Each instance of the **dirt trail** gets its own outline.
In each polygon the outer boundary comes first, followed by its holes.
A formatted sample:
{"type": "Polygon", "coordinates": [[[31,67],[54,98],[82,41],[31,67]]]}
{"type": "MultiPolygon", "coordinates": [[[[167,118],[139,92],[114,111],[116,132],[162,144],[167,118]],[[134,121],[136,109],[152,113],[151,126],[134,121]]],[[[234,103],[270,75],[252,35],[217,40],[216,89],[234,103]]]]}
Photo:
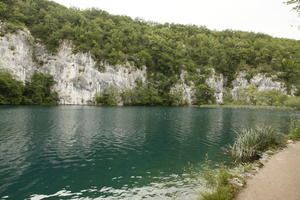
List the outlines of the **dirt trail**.
{"type": "Polygon", "coordinates": [[[246,188],[241,191],[238,195],[236,199],[239,200],[300,200],[300,142],[296,142],[298,143],[288,145],[286,149],[273,156],[266,164],[253,178],[248,180],[246,188]]]}

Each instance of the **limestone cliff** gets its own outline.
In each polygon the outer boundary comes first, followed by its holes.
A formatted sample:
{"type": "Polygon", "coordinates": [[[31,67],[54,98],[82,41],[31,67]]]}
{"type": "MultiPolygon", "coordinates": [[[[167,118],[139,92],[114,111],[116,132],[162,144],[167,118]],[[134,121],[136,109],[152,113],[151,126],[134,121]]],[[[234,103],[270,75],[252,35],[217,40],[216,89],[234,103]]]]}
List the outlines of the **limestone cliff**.
{"type": "MultiPolygon", "coordinates": [[[[116,66],[104,65],[104,73],[96,69],[96,63],[90,54],[86,53],[78,53],[74,54],[72,51],[72,44],[66,41],[62,42],[56,54],[54,55],[48,53],[43,45],[36,43],[28,30],[21,30],[13,34],[7,34],[0,38],[0,69],[9,71],[15,78],[23,82],[29,79],[35,71],[42,73],[54,75],[53,76],[56,83],[53,89],[58,93],[61,104],[75,104],[80,105],[89,104],[93,102],[96,93],[100,92],[107,87],[114,87],[121,90],[134,88],[137,80],[146,81],[147,72],[145,67],[141,70],[129,65],[116,66]]],[[[232,83],[232,88],[231,93],[234,99],[239,99],[239,89],[255,85],[260,91],[267,90],[279,90],[285,92],[285,88],[284,83],[273,81],[273,77],[268,77],[263,74],[258,74],[247,81],[245,72],[240,72],[232,83]]],[[[206,84],[215,90],[216,103],[223,103],[224,88],[227,83],[226,78],[221,74],[212,73],[214,74],[206,80],[206,84]]],[[[189,104],[193,104],[193,84],[187,85],[183,74],[178,82],[172,91],[182,90],[183,101],[189,104]]]]}
{"type": "Polygon", "coordinates": [[[246,88],[253,85],[257,87],[258,91],[262,91],[275,90],[281,91],[282,93],[286,93],[286,89],[285,84],[281,82],[275,81],[273,80],[277,77],[275,76],[270,77],[263,74],[257,74],[254,76],[249,80],[246,79],[246,73],[244,72],[240,72],[237,77],[232,83],[233,89],[231,90],[231,94],[234,100],[238,100],[240,97],[240,93],[241,89],[246,88]]]}
{"type": "Polygon", "coordinates": [[[71,44],[67,42],[63,42],[60,46],[56,55],[48,54],[44,47],[39,44],[35,44],[29,32],[25,30],[26,31],[20,31],[14,34],[8,34],[4,37],[0,37],[0,69],[4,69],[8,71],[17,79],[24,82],[30,78],[35,71],[42,73],[54,75],[53,76],[56,83],[53,89],[58,93],[61,104],[88,104],[92,102],[96,93],[100,92],[107,87],[113,87],[121,89],[130,89],[135,87],[135,81],[138,80],[146,81],[146,69],[140,70],[136,69],[132,66],[115,66],[105,65],[105,69],[104,72],[100,72],[95,68],[96,63],[92,58],[90,54],[79,53],[73,54],[71,44]]]}

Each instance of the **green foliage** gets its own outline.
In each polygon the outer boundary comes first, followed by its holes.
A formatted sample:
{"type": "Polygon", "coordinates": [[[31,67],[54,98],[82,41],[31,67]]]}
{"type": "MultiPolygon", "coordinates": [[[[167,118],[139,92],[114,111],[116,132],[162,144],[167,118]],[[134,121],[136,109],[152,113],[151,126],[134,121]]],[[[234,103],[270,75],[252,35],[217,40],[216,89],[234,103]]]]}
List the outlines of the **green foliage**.
{"type": "Polygon", "coordinates": [[[235,176],[230,173],[228,168],[224,166],[222,166],[216,169],[214,169],[210,166],[208,164],[204,164],[201,174],[205,181],[206,185],[210,191],[208,192],[201,192],[199,198],[197,199],[202,200],[232,200],[234,197],[238,189],[236,185],[235,187],[230,181],[235,176]]]}
{"type": "Polygon", "coordinates": [[[179,88],[180,89],[176,89],[172,91],[171,90],[170,97],[170,101],[171,99],[170,105],[175,106],[182,106],[187,105],[187,103],[184,99],[183,94],[183,90],[179,88]]]}
{"type": "MultiPolygon", "coordinates": [[[[0,2],[0,20],[6,23],[6,30],[12,32],[22,27],[28,28],[37,41],[42,42],[50,52],[55,53],[62,40],[71,40],[74,46],[74,52],[89,52],[97,62],[98,69],[103,71],[103,63],[108,63],[113,65],[129,63],[139,67],[146,66],[150,85],[147,89],[157,94],[162,100],[155,98],[155,103],[172,104],[172,97],[168,96],[172,87],[178,80],[181,73],[185,71],[192,77],[206,76],[207,66],[228,78],[228,88],[238,72],[242,69],[252,73],[262,72],[271,74],[280,72],[279,80],[284,81],[290,90],[292,85],[300,85],[299,81],[300,73],[300,42],[294,40],[274,38],[267,35],[228,30],[220,32],[207,30],[207,28],[190,25],[171,24],[167,23],[161,24],[139,20],[134,20],[128,17],[111,15],[104,11],[96,9],[81,10],[74,8],[67,8],[51,1],[45,0],[6,0],[0,2]]],[[[210,94],[205,94],[204,100],[201,90],[210,93],[207,88],[197,87],[200,104],[209,102],[210,94]]],[[[198,82],[194,85],[204,84],[198,82]]],[[[291,3],[299,1],[288,1],[291,3]]]]}
{"type": "Polygon", "coordinates": [[[287,100],[288,96],[284,94],[280,91],[275,90],[272,90],[268,91],[262,91],[257,94],[257,100],[256,105],[260,105],[265,106],[263,105],[278,106],[283,106],[285,101],[287,100]]]}
{"type": "Polygon", "coordinates": [[[163,99],[162,98],[158,93],[158,91],[154,88],[150,86],[146,86],[138,85],[136,88],[123,92],[122,97],[124,101],[124,105],[160,105],[163,103],[163,99]]]}
{"type": "Polygon", "coordinates": [[[225,88],[223,95],[223,100],[224,104],[232,104],[233,100],[233,98],[231,93],[231,89],[229,88],[225,88]]]}
{"type": "Polygon", "coordinates": [[[51,89],[54,86],[55,82],[52,77],[53,76],[44,74],[38,73],[34,73],[32,77],[30,82],[26,82],[23,93],[24,99],[24,104],[57,104],[58,100],[58,95],[56,92],[52,92],[51,89]]]}
{"type": "Polygon", "coordinates": [[[15,105],[20,104],[57,104],[58,100],[58,96],[56,92],[52,92],[51,89],[55,83],[51,75],[47,75],[36,73],[32,76],[31,81],[26,82],[25,86],[20,82],[15,80],[9,73],[4,72],[0,72],[0,104],[11,104],[15,105]]]}
{"type": "Polygon", "coordinates": [[[169,81],[163,80],[159,82],[158,86],[156,86],[152,84],[144,84],[140,81],[138,81],[136,87],[130,90],[125,91],[121,94],[124,105],[148,105],[152,106],[157,105],[178,106],[184,105],[187,103],[183,101],[183,91],[179,89],[178,90],[174,90],[169,93],[162,93],[164,92],[163,87],[169,87],[168,82],[169,81]]]}
{"type": "Polygon", "coordinates": [[[196,86],[195,86],[194,90],[195,94],[196,102],[197,105],[210,104],[214,103],[215,101],[214,93],[214,89],[210,88],[208,85],[204,84],[200,84],[196,86]]]}
{"type": "Polygon", "coordinates": [[[242,89],[238,92],[240,93],[239,98],[237,101],[230,101],[230,97],[224,98],[226,103],[229,104],[239,104],[245,105],[266,106],[285,106],[300,109],[300,97],[286,95],[280,91],[276,90],[262,91],[258,91],[257,87],[255,86],[250,86],[250,87],[242,89]]]}
{"type": "Polygon", "coordinates": [[[300,110],[300,97],[295,97],[292,96],[288,97],[286,101],[285,100],[284,105],[295,108],[299,110],[300,110]]]}
{"type": "Polygon", "coordinates": [[[199,200],[231,200],[235,197],[234,196],[236,189],[231,185],[225,185],[223,186],[218,186],[216,190],[214,192],[210,193],[209,192],[201,194],[201,198],[200,196],[199,200]]]}
{"type": "Polygon", "coordinates": [[[96,105],[113,106],[117,106],[119,101],[119,93],[118,89],[110,87],[109,88],[105,88],[104,91],[99,94],[96,95],[96,105]]]}
{"type": "Polygon", "coordinates": [[[239,96],[241,96],[239,100],[243,102],[245,104],[256,105],[257,101],[258,91],[256,86],[251,86],[247,88],[241,90],[241,95],[239,96]]]}
{"type": "Polygon", "coordinates": [[[152,85],[142,85],[144,84],[138,80],[136,87],[132,89],[124,90],[126,91],[121,91],[115,88],[107,88],[101,93],[96,95],[96,105],[103,105],[116,106],[119,102],[123,102],[123,105],[128,106],[150,106],[161,105],[176,106],[185,105],[182,95],[182,91],[176,91],[169,94],[163,95],[159,94],[159,90],[155,89],[152,85]]]}
{"type": "Polygon", "coordinates": [[[290,132],[288,136],[289,139],[294,140],[299,140],[300,138],[300,126],[296,128],[295,128],[292,130],[290,132]]]}
{"type": "Polygon", "coordinates": [[[282,72],[278,74],[278,79],[284,81],[287,87],[289,93],[291,92],[292,86],[297,86],[298,91],[299,93],[300,86],[299,88],[300,82],[300,78],[299,80],[300,74],[300,69],[299,64],[300,64],[299,60],[289,60],[283,59],[281,63],[281,66],[278,70],[282,72]]]}
{"type": "Polygon", "coordinates": [[[290,130],[288,135],[288,139],[295,140],[299,140],[300,138],[300,119],[298,118],[293,118],[291,119],[291,123],[290,130]]]}
{"type": "Polygon", "coordinates": [[[0,72],[0,104],[20,104],[22,100],[23,84],[18,81],[15,80],[9,73],[5,72],[0,72]]]}
{"type": "Polygon", "coordinates": [[[300,0],[289,0],[285,3],[294,5],[294,8],[292,8],[298,12],[300,12],[300,0]]]}
{"type": "Polygon", "coordinates": [[[270,127],[257,127],[255,128],[248,128],[250,129],[244,128],[237,132],[237,137],[236,137],[233,145],[228,150],[233,159],[237,162],[246,162],[254,160],[258,158],[259,158],[260,154],[261,153],[265,151],[270,147],[282,144],[283,140],[283,136],[270,127]]]}

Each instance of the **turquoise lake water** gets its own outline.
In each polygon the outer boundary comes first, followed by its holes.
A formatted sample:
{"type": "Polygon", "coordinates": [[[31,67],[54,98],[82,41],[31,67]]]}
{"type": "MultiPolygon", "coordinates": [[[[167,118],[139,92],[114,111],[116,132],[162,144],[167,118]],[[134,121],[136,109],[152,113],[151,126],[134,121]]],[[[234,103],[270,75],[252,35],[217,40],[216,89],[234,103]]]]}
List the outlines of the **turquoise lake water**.
{"type": "Polygon", "coordinates": [[[199,187],[199,183],[185,176],[185,169],[192,165],[199,165],[205,160],[206,154],[212,161],[227,161],[222,148],[231,144],[235,135],[234,131],[243,127],[252,127],[258,125],[269,125],[282,132],[286,132],[288,128],[292,117],[300,117],[299,112],[283,111],[211,108],[165,107],[95,107],[73,106],[0,106],[0,199],[80,199],[166,199],[177,196],[185,196],[199,187]]]}

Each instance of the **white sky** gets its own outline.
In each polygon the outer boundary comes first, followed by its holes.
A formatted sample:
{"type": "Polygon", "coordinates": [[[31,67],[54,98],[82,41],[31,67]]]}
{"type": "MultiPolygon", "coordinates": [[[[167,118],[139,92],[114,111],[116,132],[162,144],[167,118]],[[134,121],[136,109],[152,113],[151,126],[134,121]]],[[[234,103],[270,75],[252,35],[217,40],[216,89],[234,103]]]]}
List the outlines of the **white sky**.
{"type": "Polygon", "coordinates": [[[162,22],[171,22],[183,24],[190,24],[203,25],[214,30],[219,30],[230,29],[265,33],[277,37],[291,38],[300,40],[300,18],[296,12],[291,11],[291,7],[284,4],[285,0],[53,0],[68,7],[90,8],[95,7],[107,11],[112,14],[125,15],[130,16],[133,18],[139,17],[149,21],[162,22]]]}

